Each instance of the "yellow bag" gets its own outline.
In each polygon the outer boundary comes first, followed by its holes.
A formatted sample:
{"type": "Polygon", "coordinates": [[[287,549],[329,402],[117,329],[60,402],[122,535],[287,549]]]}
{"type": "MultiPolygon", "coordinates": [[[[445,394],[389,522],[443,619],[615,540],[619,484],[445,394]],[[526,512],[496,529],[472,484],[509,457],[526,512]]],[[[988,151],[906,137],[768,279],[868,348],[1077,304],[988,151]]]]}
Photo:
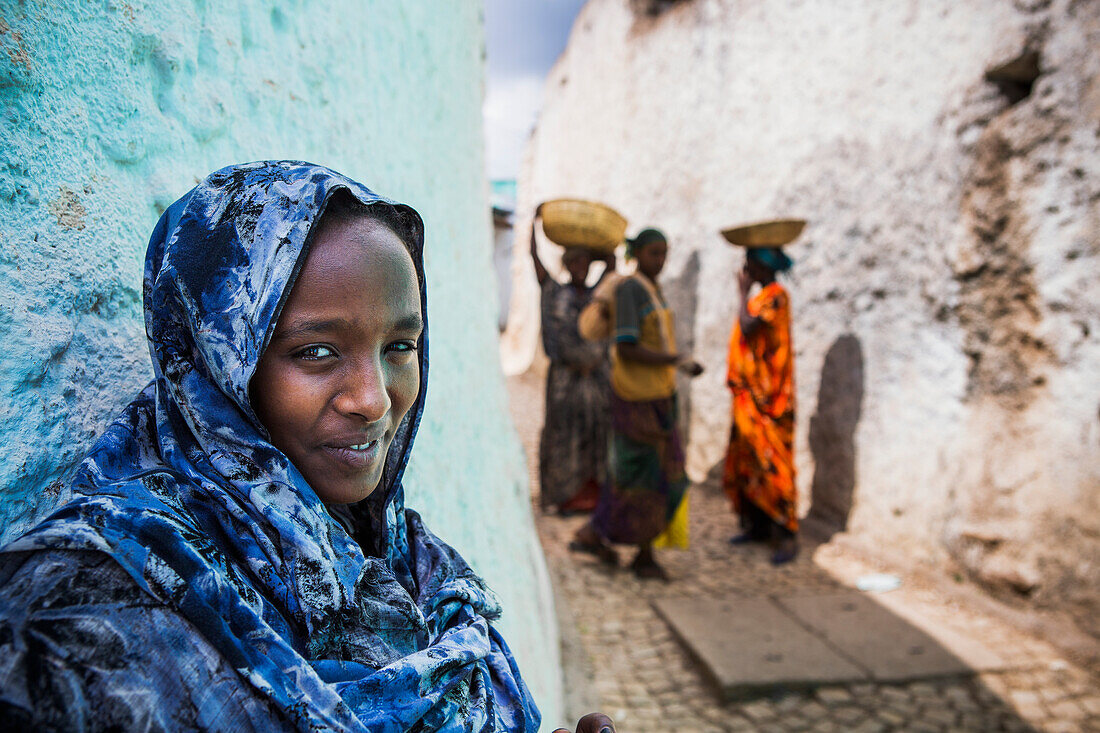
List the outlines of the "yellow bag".
{"type": "Polygon", "coordinates": [[[686,491],[672,519],[661,534],[653,542],[653,548],[672,548],[686,550],[689,546],[689,497],[686,491]]]}

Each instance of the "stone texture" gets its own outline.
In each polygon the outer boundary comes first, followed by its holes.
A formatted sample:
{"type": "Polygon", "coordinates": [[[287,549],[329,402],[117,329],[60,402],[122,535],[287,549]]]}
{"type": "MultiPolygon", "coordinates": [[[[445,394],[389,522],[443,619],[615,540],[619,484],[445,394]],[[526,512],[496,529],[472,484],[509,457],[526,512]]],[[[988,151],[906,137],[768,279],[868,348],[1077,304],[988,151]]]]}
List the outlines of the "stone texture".
{"type": "MultiPolygon", "coordinates": [[[[786,613],[772,599],[748,599],[732,597],[709,599],[686,598],[655,600],[654,607],[727,698],[745,697],[775,688],[808,688],[823,684],[857,681],[867,677],[866,667],[856,666],[786,613]]],[[[746,708],[746,713],[755,718],[751,708],[746,708]]]]}
{"type": "MultiPolygon", "coordinates": [[[[855,591],[821,595],[778,596],[775,600],[803,626],[819,634],[821,638],[879,681],[909,681],[927,677],[969,676],[981,671],[1004,668],[1007,664],[991,651],[972,655],[982,666],[964,660],[940,640],[870,598],[855,591]]],[[[891,693],[899,697],[905,700],[905,694],[891,693]]]]}
{"type": "Polygon", "coordinates": [[[1079,624],[1100,637],[1100,450],[1100,339],[1100,291],[1094,285],[1100,261],[1100,4],[1095,0],[822,3],[696,0],[640,7],[625,0],[590,0],[575,23],[568,47],[546,81],[544,104],[519,183],[515,294],[505,347],[507,367],[517,373],[533,361],[537,334],[536,300],[523,243],[535,202],[564,194],[606,201],[630,219],[629,233],[656,224],[672,238],[663,286],[677,314],[677,334],[709,370],[683,390],[682,403],[689,414],[689,471],[698,481],[718,474],[729,424],[725,358],[741,256],[717,234],[722,227],[775,216],[801,216],[811,223],[791,252],[798,264],[787,282],[793,298],[798,398],[797,453],[802,509],[829,530],[845,529],[865,547],[909,565],[953,566],[1008,599],[1073,612],[1079,624]],[[984,78],[986,72],[1028,50],[1039,52],[1040,74],[1025,99],[984,78]]]}
{"type": "Polygon", "coordinates": [[[141,277],[145,243],[160,212],[207,173],[230,163],[266,158],[301,158],[327,164],[419,209],[426,221],[432,368],[427,407],[407,481],[410,506],[422,510],[430,527],[458,547],[501,595],[506,611],[501,624],[544,711],[557,718],[560,690],[557,637],[546,573],[530,515],[520,449],[510,424],[497,360],[495,280],[488,255],[491,235],[482,138],[483,49],[480,2],[350,0],[322,3],[206,0],[109,2],[4,2],[0,20],[0,252],[0,486],[0,539],[8,539],[56,505],[68,470],[104,426],[151,376],[141,315],[141,277]],[[484,530],[487,515],[495,530],[484,530]]]}

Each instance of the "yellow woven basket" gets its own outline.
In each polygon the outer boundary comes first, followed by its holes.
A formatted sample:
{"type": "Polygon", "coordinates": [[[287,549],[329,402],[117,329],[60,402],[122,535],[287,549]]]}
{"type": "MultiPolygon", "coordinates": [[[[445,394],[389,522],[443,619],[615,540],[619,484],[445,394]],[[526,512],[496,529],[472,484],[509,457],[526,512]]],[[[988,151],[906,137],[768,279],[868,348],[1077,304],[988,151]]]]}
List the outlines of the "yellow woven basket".
{"type": "Polygon", "coordinates": [[[730,243],[745,247],[776,247],[785,245],[796,239],[802,232],[807,222],[800,219],[777,219],[725,229],[720,232],[730,243]]]}
{"type": "Polygon", "coordinates": [[[603,204],[579,199],[557,199],[543,203],[541,211],[543,231],[550,240],[564,247],[582,247],[604,252],[612,252],[624,239],[627,221],[615,210],[603,204]]]}

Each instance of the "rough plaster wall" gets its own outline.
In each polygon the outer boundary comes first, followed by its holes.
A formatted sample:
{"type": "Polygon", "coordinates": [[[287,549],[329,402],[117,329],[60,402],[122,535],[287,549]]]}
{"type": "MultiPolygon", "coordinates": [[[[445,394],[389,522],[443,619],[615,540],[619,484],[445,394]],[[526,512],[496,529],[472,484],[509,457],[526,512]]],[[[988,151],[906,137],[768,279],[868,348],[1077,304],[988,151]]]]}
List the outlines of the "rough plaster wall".
{"type": "Polygon", "coordinates": [[[409,504],[424,513],[431,527],[463,551],[504,599],[506,611],[502,626],[548,719],[556,720],[560,709],[557,634],[543,561],[530,517],[522,455],[508,417],[496,351],[494,279],[488,242],[492,238],[481,141],[482,53],[480,3],[311,1],[47,3],[2,1],[0,19],[0,150],[0,328],[5,346],[0,357],[0,486],[0,524],[7,539],[43,516],[59,500],[66,472],[108,421],[151,376],[141,320],[141,270],[146,241],[159,213],[209,172],[228,163],[274,157],[323,162],[417,208],[426,220],[432,363],[428,405],[408,475],[409,504]]]}
{"type": "MultiPolygon", "coordinates": [[[[690,0],[673,3],[591,0],[577,19],[566,51],[546,81],[545,102],[520,181],[517,232],[526,233],[535,202],[567,194],[606,201],[627,215],[631,232],[650,224],[662,227],[673,240],[663,282],[675,305],[681,334],[690,333],[707,373],[691,385],[689,470],[696,479],[719,476],[729,423],[725,360],[741,255],[717,234],[723,226],[777,216],[802,216],[812,222],[792,253],[798,263],[787,283],[793,297],[798,401],[797,456],[803,511],[817,498],[815,513],[868,545],[917,562],[958,564],[993,588],[1049,606],[1069,603],[1082,623],[1098,634],[1100,571],[1100,339],[1100,294],[1095,285],[1100,265],[1100,3],[1090,0],[869,2],[690,0]],[[983,74],[1029,48],[1040,51],[1043,72],[1029,97],[1013,106],[983,74]]],[[[506,369],[522,371],[536,350],[537,307],[522,237],[517,237],[516,286],[505,356],[506,369]]]]}

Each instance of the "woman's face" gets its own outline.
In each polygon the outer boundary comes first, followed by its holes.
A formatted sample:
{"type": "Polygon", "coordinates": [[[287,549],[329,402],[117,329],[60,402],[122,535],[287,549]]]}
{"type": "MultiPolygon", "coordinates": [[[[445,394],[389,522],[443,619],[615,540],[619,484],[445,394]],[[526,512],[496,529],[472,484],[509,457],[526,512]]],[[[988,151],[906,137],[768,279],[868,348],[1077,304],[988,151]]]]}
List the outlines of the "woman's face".
{"type": "Polygon", "coordinates": [[[663,269],[667,255],[668,246],[666,241],[658,240],[649,243],[640,248],[635,255],[638,265],[638,269],[645,275],[651,279],[655,279],[663,269]]]}
{"type": "Polygon", "coordinates": [[[354,503],[367,497],[378,485],[390,444],[402,419],[415,401],[419,388],[418,340],[423,326],[417,280],[412,259],[401,240],[386,226],[371,219],[361,218],[320,227],[250,384],[253,407],[274,443],[291,461],[325,504],[354,503]]]}
{"type": "Polygon", "coordinates": [[[746,254],[746,256],[744,268],[753,282],[761,283],[769,281],[774,278],[774,274],[768,267],[753,259],[746,254]]]}
{"type": "Polygon", "coordinates": [[[579,283],[583,284],[587,278],[592,259],[591,255],[586,250],[578,249],[572,249],[565,252],[562,261],[565,268],[570,275],[571,282],[579,283]]]}

